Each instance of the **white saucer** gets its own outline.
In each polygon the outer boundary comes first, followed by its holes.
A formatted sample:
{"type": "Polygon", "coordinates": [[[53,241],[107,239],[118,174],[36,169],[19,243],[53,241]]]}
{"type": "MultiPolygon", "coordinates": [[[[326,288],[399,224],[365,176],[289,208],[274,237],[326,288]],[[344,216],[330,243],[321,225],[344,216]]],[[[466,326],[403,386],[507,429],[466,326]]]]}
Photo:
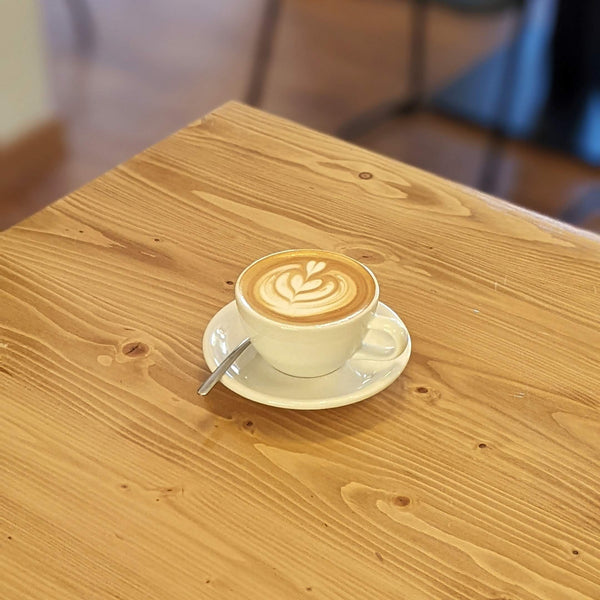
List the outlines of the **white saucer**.
{"type": "MultiPolygon", "coordinates": [[[[220,380],[226,387],[249,400],[276,407],[305,410],[332,408],[351,404],[372,396],[390,385],[403,372],[411,353],[411,340],[407,329],[408,344],[403,353],[394,360],[350,360],[338,370],[325,376],[310,378],[299,378],[281,373],[272,367],[250,346],[220,380]]],[[[208,325],[203,338],[204,359],[212,372],[222,361],[246,336],[234,300],[221,309],[212,319],[208,325]]],[[[380,302],[376,314],[396,319],[406,329],[400,318],[388,307],[380,302]]]]}

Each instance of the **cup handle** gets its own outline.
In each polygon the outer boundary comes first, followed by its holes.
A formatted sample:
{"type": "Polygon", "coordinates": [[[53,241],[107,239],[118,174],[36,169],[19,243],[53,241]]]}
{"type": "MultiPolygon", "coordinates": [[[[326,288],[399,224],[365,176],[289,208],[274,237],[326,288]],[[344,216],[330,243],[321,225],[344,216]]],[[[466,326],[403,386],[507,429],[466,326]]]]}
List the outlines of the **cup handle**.
{"type": "Polygon", "coordinates": [[[392,360],[398,357],[406,349],[408,342],[407,332],[403,326],[395,319],[379,315],[375,315],[371,320],[367,326],[369,330],[383,331],[391,340],[391,344],[386,347],[378,345],[363,343],[362,347],[351,357],[352,359],[373,360],[392,360]]]}

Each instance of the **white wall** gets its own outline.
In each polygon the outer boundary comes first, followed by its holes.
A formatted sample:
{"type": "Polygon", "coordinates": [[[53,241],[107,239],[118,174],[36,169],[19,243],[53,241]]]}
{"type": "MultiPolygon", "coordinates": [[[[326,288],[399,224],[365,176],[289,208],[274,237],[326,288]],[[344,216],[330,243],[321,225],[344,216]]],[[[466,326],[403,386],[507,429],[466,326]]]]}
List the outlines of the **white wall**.
{"type": "Polygon", "coordinates": [[[0,0],[0,144],[10,143],[48,119],[52,114],[48,95],[44,59],[41,12],[38,0],[0,0]]]}

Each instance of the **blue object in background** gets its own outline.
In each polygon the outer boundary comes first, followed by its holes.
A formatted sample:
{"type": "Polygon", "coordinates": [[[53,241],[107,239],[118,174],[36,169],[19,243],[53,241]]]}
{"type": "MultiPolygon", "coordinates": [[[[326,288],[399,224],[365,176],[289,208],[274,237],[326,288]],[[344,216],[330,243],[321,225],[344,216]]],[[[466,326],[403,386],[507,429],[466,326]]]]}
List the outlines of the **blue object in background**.
{"type": "MultiPolygon", "coordinates": [[[[549,105],[552,78],[553,38],[556,26],[562,26],[557,14],[561,8],[560,2],[582,3],[599,0],[532,0],[527,5],[524,26],[519,37],[514,42],[516,48],[507,45],[486,58],[434,96],[433,105],[439,110],[452,116],[462,118],[490,128],[496,127],[509,137],[533,141],[572,153],[590,164],[600,166],[600,90],[591,85],[574,121],[569,114],[568,119],[560,118],[560,111],[549,105]],[[510,86],[506,93],[506,105],[499,110],[497,101],[502,83],[502,73],[511,52],[518,54],[510,86]]],[[[566,59],[554,56],[555,61],[566,59]]],[[[575,95],[582,90],[573,90],[575,95]]],[[[558,51],[554,45],[554,55],[558,51]]]]}

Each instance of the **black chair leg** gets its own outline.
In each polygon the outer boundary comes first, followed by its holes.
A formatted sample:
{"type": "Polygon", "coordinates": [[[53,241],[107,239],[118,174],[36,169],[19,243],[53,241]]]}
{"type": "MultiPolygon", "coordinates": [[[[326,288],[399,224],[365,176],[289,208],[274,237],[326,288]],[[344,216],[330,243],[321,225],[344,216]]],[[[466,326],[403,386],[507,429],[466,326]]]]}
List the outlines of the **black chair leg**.
{"type": "Polygon", "coordinates": [[[74,29],[77,49],[83,54],[86,55],[92,51],[95,45],[96,35],[92,13],[88,4],[88,0],[65,0],[67,8],[70,14],[74,29]]]}
{"type": "Polygon", "coordinates": [[[429,0],[412,0],[411,11],[411,30],[409,60],[409,85],[410,94],[417,102],[422,103],[425,99],[426,55],[427,29],[427,21],[429,0]]]}
{"type": "Polygon", "coordinates": [[[488,146],[486,150],[477,188],[487,193],[493,193],[497,189],[498,177],[500,172],[501,160],[506,139],[505,124],[509,117],[512,107],[515,85],[515,78],[518,64],[521,53],[521,39],[527,20],[527,10],[521,10],[518,15],[506,56],[501,76],[500,87],[494,112],[496,121],[488,135],[488,146]]]}
{"type": "Polygon", "coordinates": [[[245,97],[245,102],[252,106],[259,106],[262,101],[269,67],[271,61],[273,46],[282,5],[282,0],[265,0],[264,9],[257,42],[254,57],[248,88],[245,97]]]}
{"type": "Polygon", "coordinates": [[[387,101],[358,115],[342,125],[335,134],[342,139],[350,140],[360,136],[381,123],[391,118],[403,115],[411,114],[422,108],[425,96],[426,38],[427,0],[411,0],[411,24],[409,58],[409,93],[407,99],[387,101]]]}

